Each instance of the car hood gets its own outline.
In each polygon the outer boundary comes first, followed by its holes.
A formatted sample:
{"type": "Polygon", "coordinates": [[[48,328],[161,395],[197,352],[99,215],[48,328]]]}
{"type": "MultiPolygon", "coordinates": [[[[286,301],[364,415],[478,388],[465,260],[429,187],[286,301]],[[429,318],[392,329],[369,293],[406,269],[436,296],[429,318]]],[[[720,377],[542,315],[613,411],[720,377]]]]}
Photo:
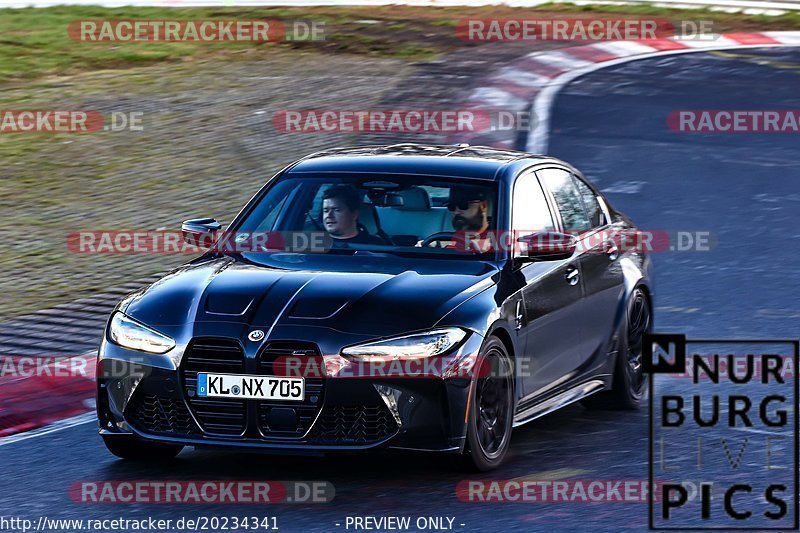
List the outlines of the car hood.
{"type": "Polygon", "coordinates": [[[227,257],[198,261],[177,269],[151,285],[131,295],[118,307],[137,320],[153,326],[179,326],[191,323],[233,322],[267,330],[277,326],[320,326],[359,335],[386,336],[432,327],[446,314],[472,296],[492,285],[497,269],[493,264],[477,261],[417,260],[412,262],[346,257],[333,258],[322,265],[317,258],[292,263],[293,268],[286,268],[277,259],[269,264],[255,264],[227,257]],[[316,270],[324,265],[324,271],[316,270]]]}

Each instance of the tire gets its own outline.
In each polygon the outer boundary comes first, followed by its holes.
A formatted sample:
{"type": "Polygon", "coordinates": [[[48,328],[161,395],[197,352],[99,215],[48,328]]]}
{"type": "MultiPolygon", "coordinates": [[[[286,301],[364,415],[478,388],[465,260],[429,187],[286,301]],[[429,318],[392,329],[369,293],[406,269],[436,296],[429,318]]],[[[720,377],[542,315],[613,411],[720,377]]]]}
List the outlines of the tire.
{"type": "Polygon", "coordinates": [[[463,457],[465,468],[471,471],[486,471],[499,467],[506,455],[510,441],[512,429],[514,402],[514,384],[513,365],[504,344],[495,337],[491,337],[484,347],[479,357],[472,383],[470,388],[469,411],[467,426],[467,439],[463,457]]]}
{"type": "Polygon", "coordinates": [[[642,368],[643,334],[652,330],[652,313],[647,295],[641,288],[636,288],[630,296],[626,305],[626,312],[619,329],[611,342],[610,353],[617,352],[614,372],[612,390],[593,395],[581,401],[584,406],[591,409],[635,410],[640,407],[647,391],[647,380],[642,368]]]}
{"type": "Polygon", "coordinates": [[[145,441],[128,437],[121,437],[103,436],[103,440],[108,450],[114,455],[126,460],[156,462],[168,461],[175,458],[182,450],[185,446],[179,445],[165,444],[145,441]]]}

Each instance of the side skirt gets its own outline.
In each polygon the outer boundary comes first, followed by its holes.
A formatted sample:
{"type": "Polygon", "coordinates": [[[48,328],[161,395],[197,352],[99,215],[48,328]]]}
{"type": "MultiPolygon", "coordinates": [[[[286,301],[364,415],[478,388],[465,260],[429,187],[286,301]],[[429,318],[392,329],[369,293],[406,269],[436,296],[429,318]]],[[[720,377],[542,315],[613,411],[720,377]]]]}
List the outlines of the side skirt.
{"type": "Polygon", "coordinates": [[[517,427],[591,395],[604,390],[604,382],[600,379],[593,379],[574,386],[540,403],[534,403],[529,398],[527,402],[524,397],[519,403],[513,421],[513,427],[517,427]]]}

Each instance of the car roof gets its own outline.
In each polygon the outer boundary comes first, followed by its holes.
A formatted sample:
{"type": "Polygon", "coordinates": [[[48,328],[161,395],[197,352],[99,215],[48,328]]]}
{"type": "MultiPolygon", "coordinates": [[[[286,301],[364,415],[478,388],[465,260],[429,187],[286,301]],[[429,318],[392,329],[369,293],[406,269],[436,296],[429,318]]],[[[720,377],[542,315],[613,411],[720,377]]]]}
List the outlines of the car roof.
{"type": "Polygon", "coordinates": [[[334,172],[389,174],[412,174],[445,177],[455,177],[490,180],[499,180],[506,176],[514,176],[520,170],[535,164],[545,162],[564,164],[555,158],[511,150],[506,150],[483,146],[457,145],[435,145],[408,143],[399,144],[346,148],[337,148],[314,153],[296,162],[287,169],[288,173],[309,173],[334,172]]]}

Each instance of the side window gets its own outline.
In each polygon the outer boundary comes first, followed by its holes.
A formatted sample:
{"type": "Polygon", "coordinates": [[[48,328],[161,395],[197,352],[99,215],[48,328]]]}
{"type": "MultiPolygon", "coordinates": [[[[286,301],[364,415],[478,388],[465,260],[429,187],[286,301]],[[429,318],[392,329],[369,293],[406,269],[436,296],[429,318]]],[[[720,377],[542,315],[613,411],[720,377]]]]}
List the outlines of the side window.
{"type": "Polygon", "coordinates": [[[430,205],[441,207],[447,205],[448,202],[450,187],[438,187],[426,185],[421,185],[420,188],[425,190],[428,194],[430,205]]]}
{"type": "Polygon", "coordinates": [[[583,231],[591,228],[590,223],[583,206],[580,194],[576,188],[570,173],[561,169],[551,168],[536,171],[545,185],[552,193],[560,212],[565,231],[583,231]]]}
{"type": "Polygon", "coordinates": [[[531,234],[540,231],[551,231],[555,228],[544,193],[535,174],[531,173],[517,179],[514,186],[513,194],[512,229],[516,238],[531,234]]]}
{"type": "Polygon", "coordinates": [[[606,223],[604,214],[595,194],[589,186],[581,179],[573,174],[573,179],[583,201],[583,204],[591,225],[591,227],[598,227],[603,225],[606,223]]]}

